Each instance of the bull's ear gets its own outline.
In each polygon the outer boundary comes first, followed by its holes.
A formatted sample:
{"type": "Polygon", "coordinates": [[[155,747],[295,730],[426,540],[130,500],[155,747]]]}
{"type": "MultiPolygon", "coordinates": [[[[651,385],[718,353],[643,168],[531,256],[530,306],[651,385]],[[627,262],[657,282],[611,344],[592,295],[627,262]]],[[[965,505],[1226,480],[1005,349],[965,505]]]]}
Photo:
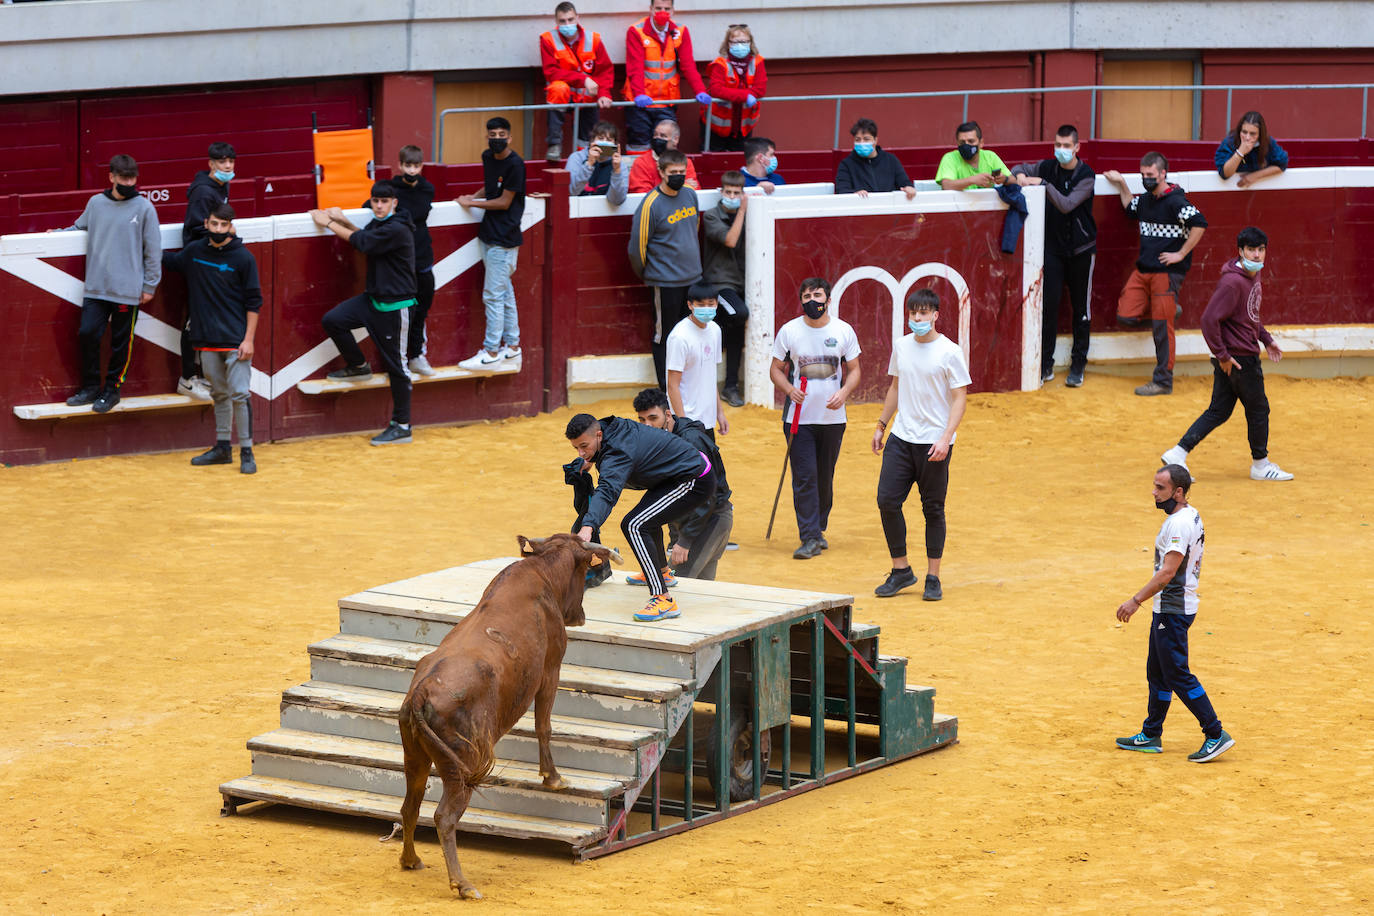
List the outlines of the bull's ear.
{"type": "Polygon", "coordinates": [[[518,535],[517,540],[522,554],[535,554],[535,546],[528,538],[523,535],[518,535]]]}

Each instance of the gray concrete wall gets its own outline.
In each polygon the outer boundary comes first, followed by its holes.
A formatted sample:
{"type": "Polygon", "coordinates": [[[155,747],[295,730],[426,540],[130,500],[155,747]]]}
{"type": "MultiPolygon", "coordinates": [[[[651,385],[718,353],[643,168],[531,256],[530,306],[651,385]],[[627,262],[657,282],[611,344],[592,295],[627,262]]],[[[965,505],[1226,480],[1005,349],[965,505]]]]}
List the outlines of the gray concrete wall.
{"type": "MultiPolygon", "coordinates": [[[[413,71],[481,70],[538,65],[536,34],[552,26],[553,0],[243,0],[221,7],[199,0],[60,0],[0,6],[0,92],[5,95],[413,71]]],[[[1040,0],[833,0],[800,8],[788,0],[738,0],[730,3],[681,1],[678,18],[691,28],[699,59],[713,58],[727,23],[748,20],[764,55],[776,58],[1075,49],[1333,48],[1374,46],[1369,2],[1251,2],[1244,5],[1208,2],[1159,2],[1147,7],[1158,31],[1142,30],[1144,7],[1134,2],[1044,2],[1040,0]]],[[[604,35],[613,60],[624,61],[624,28],[648,9],[645,0],[584,0],[578,5],[586,24],[604,35]]]]}

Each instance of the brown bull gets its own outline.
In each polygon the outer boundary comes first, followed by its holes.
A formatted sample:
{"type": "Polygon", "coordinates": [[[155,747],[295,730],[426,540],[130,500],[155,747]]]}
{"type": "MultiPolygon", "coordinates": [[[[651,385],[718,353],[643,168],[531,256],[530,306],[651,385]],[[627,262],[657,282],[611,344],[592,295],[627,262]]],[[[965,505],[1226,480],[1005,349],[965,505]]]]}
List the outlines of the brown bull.
{"type": "Polygon", "coordinates": [[[402,812],[404,847],[400,859],[403,869],[423,868],[412,841],[432,762],[444,786],[434,817],[451,885],[464,898],[482,898],[463,875],[456,852],[456,830],[474,789],[487,778],[494,763],[494,746],[534,704],[540,770],[545,787],[558,790],[565,786],[555,767],[549,745],[551,734],[550,717],[567,640],[566,627],[585,624],[582,602],[587,568],[620,558],[601,546],[584,544],[576,535],[559,533],[541,541],[519,537],[523,558],[502,570],[488,586],[476,607],[447,634],[435,651],[421,659],[399,714],[407,790],[402,812]]]}

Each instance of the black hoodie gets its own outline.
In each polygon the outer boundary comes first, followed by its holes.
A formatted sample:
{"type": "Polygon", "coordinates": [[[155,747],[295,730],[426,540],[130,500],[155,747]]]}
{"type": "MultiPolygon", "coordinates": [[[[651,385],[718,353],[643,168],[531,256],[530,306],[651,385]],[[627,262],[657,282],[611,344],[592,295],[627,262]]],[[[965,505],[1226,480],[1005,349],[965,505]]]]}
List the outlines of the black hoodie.
{"type": "Polygon", "coordinates": [[[706,467],[706,459],[682,437],[654,427],[631,420],[611,416],[601,419],[602,445],[591,461],[598,467],[599,479],[582,522],[595,528],[604,524],[625,488],[647,490],[664,483],[684,481],[701,476],[706,467]]]}
{"type": "Polygon", "coordinates": [[[387,303],[415,298],[416,292],[415,263],[415,247],[413,223],[408,213],[399,207],[385,220],[374,219],[349,237],[349,244],[367,256],[366,279],[366,293],[376,301],[387,303]]]}
{"type": "MultiPolygon", "coordinates": [[[[395,191],[398,202],[398,210],[403,210],[410,216],[413,225],[415,246],[415,266],[417,271],[430,270],[433,265],[433,246],[427,223],[436,192],[434,186],[420,174],[413,185],[405,181],[403,175],[397,173],[386,181],[395,191]]],[[[369,206],[370,198],[361,205],[365,208],[369,206]]]]}
{"type": "Polygon", "coordinates": [[[212,178],[208,170],[200,170],[196,174],[187,190],[188,204],[182,234],[182,242],[184,246],[194,239],[204,238],[208,233],[203,224],[212,211],[229,200],[229,184],[221,184],[212,178]]]}
{"type": "Polygon", "coordinates": [[[194,347],[202,349],[228,349],[238,347],[246,335],[247,313],[260,311],[262,300],[256,260],[238,237],[232,237],[225,246],[216,249],[207,238],[192,241],[178,252],[163,252],[162,265],[182,273],[186,276],[189,300],[190,335],[194,347]]]}

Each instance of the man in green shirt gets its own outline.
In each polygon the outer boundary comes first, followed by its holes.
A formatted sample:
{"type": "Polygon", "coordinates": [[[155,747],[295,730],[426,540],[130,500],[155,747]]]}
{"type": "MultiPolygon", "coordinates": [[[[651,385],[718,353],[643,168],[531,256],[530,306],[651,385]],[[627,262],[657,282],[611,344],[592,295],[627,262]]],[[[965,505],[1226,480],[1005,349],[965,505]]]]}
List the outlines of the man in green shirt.
{"type": "Polygon", "coordinates": [[[982,135],[980,126],[975,120],[958,125],[956,129],[956,141],[958,147],[943,156],[937,169],[936,180],[944,190],[960,190],[992,187],[1006,182],[1010,177],[1009,171],[996,153],[982,148],[982,135]]]}

